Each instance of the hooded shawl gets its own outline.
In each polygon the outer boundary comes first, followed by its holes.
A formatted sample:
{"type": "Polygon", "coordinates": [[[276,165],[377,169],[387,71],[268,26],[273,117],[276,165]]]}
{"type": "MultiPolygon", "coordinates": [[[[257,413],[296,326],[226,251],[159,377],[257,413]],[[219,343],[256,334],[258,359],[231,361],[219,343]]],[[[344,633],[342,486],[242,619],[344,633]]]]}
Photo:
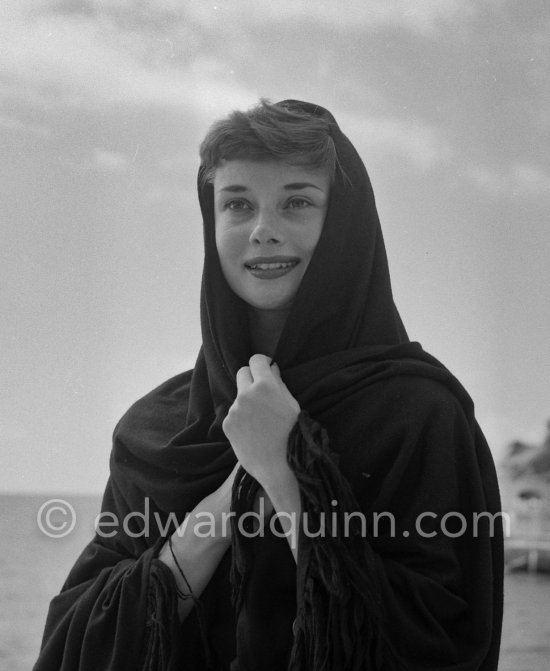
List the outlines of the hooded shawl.
{"type": "MultiPolygon", "coordinates": [[[[288,101],[278,104],[327,117],[342,170],[333,186],[322,234],[294,301],[275,354],[283,379],[303,410],[289,438],[288,459],[299,483],[303,509],[310,517],[309,531],[318,528],[322,512],[335,525],[343,523],[345,513],[362,513],[350,522],[350,533],[313,538],[300,531],[297,567],[285,539],[270,531],[264,538],[244,539],[235,534],[233,548],[227,552],[191,614],[179,624],[174,577],[156,557],[163,541],[193,508],[227,478],[236,460],[221,425],[236,395],[236,372],[253,354],[248,335],[246,304],[227,287],[216,252],[212,185],[199,179],[199,195],[204,225],[205,256],[201,295],[202,346],[194,369],[170,379],[133,405],[116,426],[110,463],[111,471],[101,508],[110,522],[85,548],[50,607],[36,671],[110,671],[227,669],[237,655],[232,670],[277,669],[343,671],[349,669],[439,669],[496,671],[502,619],[502,528],[495,516],[501,508],[491,453],[474,417],[472,401],[461,385],[443,365],[408,339],[393,300],[384,244],[370,181],[360,157],[328,111],[307,103],[288,101]],[[233,579],[235,604],[231,601],[230,573],[233,579]]],[[[241,469],[234,488],[233,505],[238,512],[249,510],[258,484],[241,469]]]]}

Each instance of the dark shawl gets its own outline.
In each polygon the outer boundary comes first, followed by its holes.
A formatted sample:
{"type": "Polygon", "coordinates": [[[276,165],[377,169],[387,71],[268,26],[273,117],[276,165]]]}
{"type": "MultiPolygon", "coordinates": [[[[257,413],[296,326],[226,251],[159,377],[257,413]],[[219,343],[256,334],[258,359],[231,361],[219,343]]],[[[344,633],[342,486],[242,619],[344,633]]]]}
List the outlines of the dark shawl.
{"type": "MultiPolygon", "coordinates": [[[[481,523],[475,536],[472,530],[472,514],[499,511],[498,488],[490,451],[476,423],[470,398],[454,377],[416,343],[409,342],[393,302],[385,250],[371,186],[361,159],[325,109],[294,101],[288,105],[329,116],[340,163],[345,173],[332,189],[324,230],[295,300],[275,356],[286,383],[304,411],[289,438],[288,457],[300,484],[303,506],[313,519],[338,499],[338,511],[362,511],[369,522],[366,534],[354,524],[351,536],[316,541],[301,535],[297,572],[286,540],[269,537],[249,544],[237,541],[235,573],[241,670],[283,668],[292,652],[293,669],[420,669],[496,670],[502,614],[502,528],[481,523]],[[430,532],[445,513],[460,512],[468,522],[466,534],[423,536],[415,531],[416,516],[428,511],[421,528],[430,532]],[[394,515],[396,534],[382,520],[377,530],[371,522],[374,511],[394,515]]],[[[201,298],[202,347],[194,370],[174,377],[136,403],[116,426],[109,479],[102,508],[121,519],[131,511],[146,512],[144,518],[134,517],[131,533],[117,532],[107,539],[98,535],[83,551],[60,593],[51,604],[36,671],[68,670],[205,669],[211,653],[214,668],[225,668],[234,655],[236,619],[229,598],[229,551],[200,599],[201,605],[179,626],[173,576],[155,556],[169,529],[159,530],[173,512],[178,522],[203,498],[222,483],[236,461],[220,426],[236,394],[235,375],[252,353],[247,335],[246,306],[231,291],[223,278],[215,246],[211,185],[198,190],[204,219],[205,259],[201,298]]],[[[233,499],[237,508],[246,509],[256,484],[243,473],[233,499]]]]}

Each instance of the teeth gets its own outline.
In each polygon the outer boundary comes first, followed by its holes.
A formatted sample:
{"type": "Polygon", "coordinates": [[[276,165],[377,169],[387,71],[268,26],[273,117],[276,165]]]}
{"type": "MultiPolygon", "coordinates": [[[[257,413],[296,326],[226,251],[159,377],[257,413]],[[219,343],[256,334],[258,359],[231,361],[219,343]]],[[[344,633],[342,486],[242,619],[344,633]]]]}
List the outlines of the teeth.
{"type": "Polygon", "coordinates": [[[292,266],[295,264],[292,262],[286,262],[282,263],[263,263],[257,264],[250,266],[252,269],[269,270],[284,269],[292,266]]]}

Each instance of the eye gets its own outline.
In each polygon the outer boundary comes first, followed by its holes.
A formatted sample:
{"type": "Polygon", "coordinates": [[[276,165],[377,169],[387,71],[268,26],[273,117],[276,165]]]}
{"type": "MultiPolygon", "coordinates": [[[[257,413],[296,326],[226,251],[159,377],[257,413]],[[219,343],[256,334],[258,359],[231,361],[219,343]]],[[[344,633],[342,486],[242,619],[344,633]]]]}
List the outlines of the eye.
{"type": "Polygon", "coordinates": [[[224,209],[233,211],[238,212],[247,210],[251,208],[250,204],[244,199],[233,199],[225,203],[224,209]]]}
{"type": "Polygon", "coordinates": [[[302,197],[297,196],[290,199],[287,205],[287,207],[294,209],[297,208],[301,209],[307,207],[311,205],[310,201],[302,197]]]}

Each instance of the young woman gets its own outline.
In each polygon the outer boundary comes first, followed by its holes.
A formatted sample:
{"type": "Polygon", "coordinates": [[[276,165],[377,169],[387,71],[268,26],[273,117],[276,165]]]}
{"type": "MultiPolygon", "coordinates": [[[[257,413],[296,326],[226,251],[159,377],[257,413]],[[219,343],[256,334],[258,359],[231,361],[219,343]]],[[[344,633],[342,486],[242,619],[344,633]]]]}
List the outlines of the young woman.
{"type": "Polygon", "coordinates": [[[262,102],[247,113],[236,112],[214,125],[202,144],[199,195],[204,223],[205,259],[201,299],[202,346],[194,369],[171,379],[134,404],[115,429],[110,478],[104,497],[102,523],[51,605],[36,671],[174,669],[343,671],[361,669],[497,670],[502,612],[502,545],[498,488],[490,452],[474,418],[472,402],[455,377],[408,338],[393,301],[384,246],[371,186],[362,161],[328,110],[300,101],[262,102]]]}

